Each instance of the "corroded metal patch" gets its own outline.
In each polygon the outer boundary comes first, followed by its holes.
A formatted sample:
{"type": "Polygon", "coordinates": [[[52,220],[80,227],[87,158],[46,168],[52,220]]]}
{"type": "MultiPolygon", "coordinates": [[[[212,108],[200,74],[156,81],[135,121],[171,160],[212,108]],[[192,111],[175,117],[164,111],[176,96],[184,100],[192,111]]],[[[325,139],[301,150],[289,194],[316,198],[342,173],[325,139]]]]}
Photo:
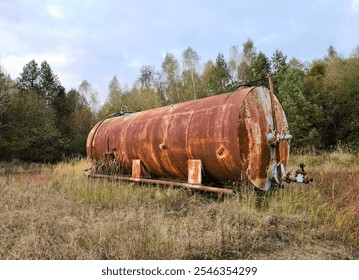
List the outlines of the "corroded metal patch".
{"type": "Polygon", "coordinates": [[[201,160],[188,160],[188,183],[190,184],[197,185],[201,185],[202,183],[202,164],[201,160]]]}

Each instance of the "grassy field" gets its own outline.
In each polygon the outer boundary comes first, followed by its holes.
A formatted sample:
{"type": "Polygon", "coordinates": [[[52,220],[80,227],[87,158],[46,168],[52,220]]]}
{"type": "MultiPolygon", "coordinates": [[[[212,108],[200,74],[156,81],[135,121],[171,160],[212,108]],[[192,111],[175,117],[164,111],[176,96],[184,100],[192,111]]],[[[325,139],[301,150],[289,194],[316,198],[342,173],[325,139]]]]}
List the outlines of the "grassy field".
{"type": "Polygon", "coordinates": [[[316,181],[309,185],[290,184],[283,189],[258,197],[250,186],[243,185],[236,195],[220,201],[199,193],[192,193],[179,189],[111,182],[104,180],[88,180],[82,172],[91,165],[85,160],[76,160],[51,166],[38,165],[0,164],[0,259],[359,259],[359,156],[339,152],[330,154],[296,156],[291,158],[290,167],[294,169],[299,162],[304,162],[316,181]]]}

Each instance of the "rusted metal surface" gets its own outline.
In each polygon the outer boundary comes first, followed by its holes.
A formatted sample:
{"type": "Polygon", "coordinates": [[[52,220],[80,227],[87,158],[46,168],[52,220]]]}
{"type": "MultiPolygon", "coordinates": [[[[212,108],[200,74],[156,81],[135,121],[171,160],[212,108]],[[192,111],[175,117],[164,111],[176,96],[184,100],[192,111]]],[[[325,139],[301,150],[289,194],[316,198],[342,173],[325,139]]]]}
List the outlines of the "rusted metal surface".
{"type": "Polygon", "coordinates": [[[190,184],[197,185],[201,185],[202,183],[202,161],[200,160],[188,160],[188,183],[190,184]]]}
{"type": "MultiPolygon", "coordinates": [[[[107,119],[95,126],[90,133],[87,142],[87,153],[94,163],[103,160],[106,153],[113,153],[114,161],[121,165],[121,173],[130,175],[132,170],[132,160],[140,158],[143,168],[141,168],[142,176],[149,178],[181,179],[186,180],[188,175],[188,160],[202,160],[202,183],[220,182],[229,184],[234,181],[247,179],[256,187],[264,190],[268,189],[268,184],[271,180],[271,152],[268,136],[274,130],[274,121],[276,125],[276,130],[280,133],[287,130],[287,121],[283,110],[275,96],[272,101],[269,90],[263,87],[250,87],[233,92],[141,112],[107,119]],[[275,121],[272,116],[272,111],[275,111],[275,121]]],[[[285,141],[278,143],[278,153],[276,161],[286,168],[289,154],[289,145],[285,141]]]]}
{"type": "Polygon", "coordinates": [[[132,178],[137,178],[137,179],[141,177],[141,161],[137,159],[138,160],[133,160],[132,169],[132,178]]]}
{"type": "MultiPolygon", "coordinates": [[[[275,96],[271,97],[270,91],[263,87],[257,87],[252,90],[244,100],[239,117],[238,133],[239,145],[242,166],[246,176],[253,185],[263,190],[267,190],[269,187],[268,182],[272,180],[270,177],[272,160],[270,146],[268,140],[268,134],[275,130],[274,124],[280,132],[288,127],[287,122],[283,109],[275,96]],[[275,119],[272,118],[273,111],[275,111],[275,119]]],[[[278,160],[286,167],[289,155],[289,145],[283,142],[278,145],[278,160]]]]}

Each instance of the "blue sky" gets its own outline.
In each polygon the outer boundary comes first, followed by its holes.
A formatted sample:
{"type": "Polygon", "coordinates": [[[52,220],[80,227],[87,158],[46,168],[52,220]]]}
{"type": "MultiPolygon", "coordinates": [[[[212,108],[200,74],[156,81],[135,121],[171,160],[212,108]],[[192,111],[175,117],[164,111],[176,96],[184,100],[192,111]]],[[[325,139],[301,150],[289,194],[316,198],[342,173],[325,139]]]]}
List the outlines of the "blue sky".
{"type": "Polygon", "coordinates": [[[153,65],[158,71],[167,52],[173,53],[180,61],[182,53],[189,45],[197,51],[203,64],[210,59],[214,60],[220,51],[228,58],[230,46],[241,45],[249,38],[253,40],[257,51],[263,51],[269,58],[276,49],[281,49],[289,58],[295,57],[304,62],[323,57],[326,53],[329,45],[333,45],[339,54],[347,57],[359,43],[359,0],[308,0],[295,1],[273,0],[269,1],[249,0],[194,1],[184,0],[131,0],[76,1],[34,0],[0,0],[0,64],[15,80],[26,63],[33,59],[40,63],[46,59],[67,90],[77,87],[85,78],[99,94],[100,101],[105,101],[108,90],[108,85],[113,76],[117,75],[121,85],[131,86],[139,74],[139,70],[142,65],[153,65]]]}

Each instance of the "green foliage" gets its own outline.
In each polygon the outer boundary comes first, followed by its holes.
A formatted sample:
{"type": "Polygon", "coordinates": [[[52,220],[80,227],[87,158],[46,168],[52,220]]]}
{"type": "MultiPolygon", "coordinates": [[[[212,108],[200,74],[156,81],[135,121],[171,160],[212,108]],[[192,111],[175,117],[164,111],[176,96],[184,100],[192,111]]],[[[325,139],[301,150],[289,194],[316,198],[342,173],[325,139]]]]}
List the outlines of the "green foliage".
{"type": "Polygon", "coordinates": [[[162,70],[165,79],[163,83],[164,83],[164,90],[165,100],[167,100],[169,104],[173,103],[177,103],[183,101],[180,81],[179,70],[179,64],[177,60],[173,54],[169,53],[167,53],[164,60],[162,64],[162,70]]]}
{"type": "Polygon", "coordinates": [[[155,108],[161,106],[164,102],[165,97],[163,91],[161,82],[158,73],[152,65],[146,65],[140,68],[140,74],[137,80],[137,84],[133,86],[129,93],[123,96],[124,104],[128,107],[130,111],[140,111],[155,108]]]}
{"type": "Polygon", "coordinates": [[[98,104],[98,94],[96,90],[94,90],[92,86],[87,80],[83,80],[80,85],[78,89],[79,93],[87,100],[89,107],[90,107],[93,114],[96,118],[99,109],[98,104]]]}
{"type": "Polygon", "coordinates": [[[146,66],[142,66],[140,70],[140,74],[138,78],[138,81],[140,84],[141,89],[148,90],[150,90],[154,88],[155,87],[155,83],[157,72],[156,74],[155,69],[153,66],[149,65],[144,65],[146,66]]]}
{"type": "Polygon", "coordinates": [[[272,58],[271,59],[271,64],[273,73],[277,73],[286,68],[287,64],[287,58],[283,53],[283,52],[277,49],[273,54],[272,58]]]}
{"type": "Polygon", "coordinates": [[[357,127],[358,127],[359,111],[359,59],[357,58],[344,59],[338,58],[330,59],[326,65],[323,92],[324,99],[322,100],[323,106],[328,113],[326,117],[326,123],[323,124],[323,133],[328,140],[327,145],[335,145],[339,143],[348,144],[358,148],[359,133],[357,127]]]}
{"type": "Polygon", "coordinates": [[[56,160],[60,157],[62,152],[60,148],[62,145],[59,132],[55,126],[55,112],[43,102],[43,99],[35,92],[31,91],[25,95],[18,93],[13,94],[11,104],[4,115],[6,125],[1,131],[1,136],[2,140],[0,146],[1,153],[4,159],[10,159],[15,158],[26,161],[45,162],[52,162],[56,160]]]}
{"type": "Polygon", "coordinates": [[[63,126],[62,117],[67,110],[63,103],[66,97],[65,90],[61,85],[56,75],[54,75],[49,65],[44,61],[39,69],[37,62],[33,60],[24,66],[23,70],[16,82],[18,91],[12,91],[8,89],[6,93],[11,102],[2,119],[3,127],[1,131],[1,147],[3,158],[8,159],[17,158],[22,160],[31,161],[52,162],[58,160],[65,154],[66,142],[66,136],[61,137],[61,132],[66,133],[66,125],[63,126]]]}
{"type": "Polygon", "coordinates": [[[200,82],[200,79],[197,70],[199,62],[199,56],[193,48],[189,47],[182,53],[183,64],[184,66],[184,70],[182,73],[182,77],[184,84],[184,91],[186,92],[185,96],[185,100],[197,99],[199,95],[198,90],[198,86],[200,82]]]}
{"type": "Polygon", "coordinates": [[[83,156],[86,155],[86,140],[89,132],[92,128],[94,124],[93,115],[89,107],[84,107],[76,110],[71,113],[70,117],[71,121],[70,132],[71,137],[71,141],[69,145],[70,148],[69,153],[70,155],[74,155],[78,154],[83,156]]]}
{"type": "Polygon", "coordinates": [[[118,112],[120,112],[121,107],[123,104],[122,97],[124,94],[119,82],[117,76],[115,75],[109,84],[109,91],[107,99],[105,103],[101,108],[99,111],[98,115],[99,119],[102,119],[113,113],[118,112]]]}
{"type": "Polygon", "coordinates": [[[36,92],[40,90],[40,70],[37,63],[33,60],[32,60],[23,67],[23,71],[20,75],[20,76],[16,81],[20,91],[23,92],[36,91],[36,92]]]}
{"type": "Polygon", "coordinates": [[[68,137],[69,141],[67,154],[70,156],[77,155],[86,155],[86,142],[88,134],[91,129],[95,123],[96,119],[92,111],[86,98],[77,91],[73,89],[67,94],[67,105],[70,112],[68,119],[69,128],[68,137]]]}
{"type": "Polygon", "coordinates": [[[254,45],[254,42],[250,39],[248,39],[243,45],[242,54],[242,58],[239,64],[238,69],[238,84],[248,84],[250,81],[250,79],[247,74],[248,74],[248,69],[256,55],[257,55],[256,49],[254,45]]]}
{"type": "Polygon", "coordinates": [[[292,144],[293,149],[303,149],[312,148],[329,150],[339,145],[358,150],[359,143],[359,46],[355,48],[348,59],[341,57],[333,46],[329,46],[327,54],[321,59],[315,60],[305,66],[294,57],[288,63],[286,54],[277,49],[269,60],[263,52],[257,52],[253,40],[249,39],[242,44],[242,50],[236,45],[230,48],[228,60],[220,52],[215,61],[209,60],[202,66],[199,55],[191,46],[183,51],[181,64],[174,54],[166,53],[159,72],[151,65],[142,66],[137,80],[130,89],[121,86],[115,75],[109,83],[108,96],[104,105],[99,109],[98,94],[87,80],[83,80],[77,91],[73,89],[67,93],[48,63],[44,60],[39,66],[34,59],[26,64],[18,78],[14,82],[0,66],[0,145],[1,159],[10,160],[14,158],[31,161],[56,161],[65,156],[85,155],[85,144],[88,133],[96,121],[127,107],[131,112],[145,110],[157,107],[232,91],[242,84],[266,85],[265,79],[269,74],[273,74],[274,91],[281,103],[287,116],[290,131],[294,137],[292,144]]]}
{"type": "MultiPolygon", "coordinates": [[[[1,70],[1,96],[6,96],[6,109],[1,117],[0,144],[1,159],[10,160],[15,158],[26,161],[45,162],[55,162],[66,156],[71,156],[80,154],[85,155],[85,144],[88,133],[94,124],[94,115],[85,96],[74,90],[66,94],[65,89],[46,61],[42,62],[40,66],[33,60],[24,66],[23,70],[16,82],[16,88],[10,78],[3,79],[4,74],[1,70]]],[[[1,103],[0,109],[5,107],[5,101],[1,103]]]]}
{"type": "Polygon", "coordinates": [[[296,60],[292,60],[288,65],[284,66],[284,62],[282,67],[278,69],[276,76],[276,88],[275,90],[287,117],[290,131],[294,138],[292,145],[293,148],[305,148],[314,146],[319,148],[321,141],[319,133],[314,125],[314,121],[321,117],[321,108],[316,104],[311,103],[305,96],[304,91],[304,81],[305,73],[302,65],[301,67],[296,60]]]}
{"type": "Polygon", "coordinates": [[[214,65],[213,61],[210,60],[205,63],[203,71],[201,78],[200,91],[202,96],[200,97],[206,97],[211,95],[210,83],[213,67],[214,69],[214,65]]]}
{"type": "Polygon", "coordinates": [[[15,89],[13,81],[10,78],[4,71],[0,63],[0,130],[2,126],[2,121],[1,116],[7,109],[10,104],[11,100],[11,94],[15,89]]]}
{"type": "MultiPolygon", "coordinates": [[[[38,92],[39,92],[41,96],[45,97],[47,104],[52,105],[56,103],[56,99],[64,99],[65,94],[65,90],[58,79],[58,78],[53,72],[49,64],[45,61],[44,60],[41,64],[39,73],[39,77],[38,92]]],[[[58,114],[63,113],[60,107],[57,103],[57,108],[53,107],[56,111],[59,110],[58,114]]]]}
{"type": "Polygon", "coordinates": [[[123,101],[124,99],[124,105],[125,103],[128,107],[130,111],[141,111],[150,109],[158,107],[160,107],[162,102],[161,101],[160,95],[155,92],[151,90],[145,90],[138,88],[135,86],[131,89],[130,93],[125,95],[123,101]]]}
{"type": "Polygon", "coordinates": [[[352,57],[346,59],[340,57],[332,46],[330,46],[326,57],[322,60],[314,60],[307,74],[304,79],[305,85],[305,96],[312,104],[316,104],[321,108],[323,113],[320,117],[313,120],[312,123],[316,125],[318,131],[321,136],[321,144],[319,147],[327,149],[332,149],[339,145],[345,145],[355,150],[359,148],[358,141],[359,137],[358,130],[359,108],[359,59],[355,57],[353,50],[352,57]]]}
{"type": "Polygon", "coordinates": [[[262,80],[268,76],[270,72],[270,63],[268,59],[263,52],[259,52],[259,54],[252,59],[251,63],[248,68],[246,74],[247,74],[247,78],[250,83],[254,85],[258,85],[262,84],[262,80]]]}
{"type": "Polygon", "coordinates": [[[210,95],[213,95],[228,92],[234,90],[234,87],[232,79],[230,72],[230,70],[224,58],[223,54],[219,53],[217,57],[216,62],[212,68],[211,74],[210,75],[208,87],[209,87],[209,91],[210,95]]]}
{"type": "MultiPolygon", "coordinates": [[[[359,125],[358,108],[358,96],[357,92],[358,84],[358,47],[354,50],[349,59],[340,58],[334,47],[330,46],[327,55],[321,60],[316,60],[306,67],[301,62],[294,58],[287,62],[287,57],[282,51],[277,49],[269,60],[263,52],[257,52],[252,40],[248,39],[242,46],[241,53],[237,45],[230,48],[230,56],[227,62],[222,54],[218,55],[214,64],[211,60],[205,63],[201,73],[198,69],[199,56],[190,46],[182,53],[183,65],[182,72],[177,60],[173,54],[166,54],[162,66],[162,73],[157,73],[152,66],[143,66],[139,79],[140,85],[134,87],[120,98],[121,102],[134,110],[142,110],[231,91],[241,84],[266,85],[266,78],[269,74],[273,74],[275,93],[278,97],[286,113],[289,124],[289,128],[294,137],[292,144],[293,149],[307,149],[311,148],[324,149],[330,149],[339,144],[344,144],[353,147],[358,147],[358,129],[359,125]]],[[[111,106],[106,102],[102,109],[107,112],[111,106]]]]}

